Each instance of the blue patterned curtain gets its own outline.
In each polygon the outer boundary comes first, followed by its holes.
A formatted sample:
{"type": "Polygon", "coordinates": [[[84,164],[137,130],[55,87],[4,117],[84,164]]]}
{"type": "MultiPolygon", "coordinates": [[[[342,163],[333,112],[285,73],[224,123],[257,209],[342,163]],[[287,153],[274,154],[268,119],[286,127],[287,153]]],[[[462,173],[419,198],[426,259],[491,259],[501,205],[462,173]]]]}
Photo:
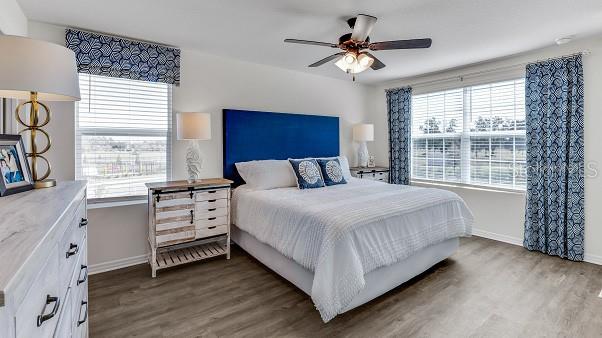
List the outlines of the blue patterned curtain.
{"type": "Polygon", "coordinates": [[[526,68],[526,121],[527,153],[527,195],[524,246],[530,250],[535,250],[577,261],[583,261],[584,247],[584,113],[582,57],[578,55],[530,64],[526,68]]]}
{"type": "Polygon", "coordinates": [[[408,185],[410,182],[410,169],[411,121],[411,105],[412,87],[404,87],[402,88],[390,89],[386,91],[387,107],[388,111],[389,151],[390,183],[408,185]]]}
{"type": "Polygon", "coordinates": [[[179,85],[180,79],[180,49],[173,48],[116,37],[71,29],[66,29],[66,46],[75,52],[78,70],[82,73],[154,82],[161,82],[170,84],[179,85]]]}

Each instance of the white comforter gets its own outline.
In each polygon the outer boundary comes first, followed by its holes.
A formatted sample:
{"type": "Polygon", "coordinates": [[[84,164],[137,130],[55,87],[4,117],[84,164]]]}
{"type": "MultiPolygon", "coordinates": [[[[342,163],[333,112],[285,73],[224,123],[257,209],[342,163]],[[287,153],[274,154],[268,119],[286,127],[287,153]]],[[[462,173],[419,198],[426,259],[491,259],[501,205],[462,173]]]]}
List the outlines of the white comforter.
{"type": "Polygon", "coordinates": [[[259,240],[269,245],[314,273],[311,298],[326,323],[340,313],[365,286],[364,275],[377,268],[395,263],[408,257],[418,250],[451,238],[471,235],[472,214],[458,195],[445,190],[394,185],[353,178],[348,184],[339,185],[316,189],[299,190],[295,187],[266,190],[251,190],[242,186],[236,189],[233,195],[233,223],[259,240]]]}

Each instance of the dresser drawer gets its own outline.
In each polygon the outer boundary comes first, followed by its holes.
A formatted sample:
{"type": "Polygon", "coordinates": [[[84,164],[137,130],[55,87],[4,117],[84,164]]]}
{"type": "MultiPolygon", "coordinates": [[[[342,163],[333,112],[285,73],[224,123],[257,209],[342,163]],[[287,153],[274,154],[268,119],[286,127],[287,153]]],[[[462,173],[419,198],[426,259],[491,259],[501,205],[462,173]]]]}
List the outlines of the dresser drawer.
{"type": "Polygon", "coordinates": [[[209,190],[198,192],[196,192],[196,200],[197,202],[204,201],[220,199],[226,199],[229,197],[228,194],[229,189],[218,189],[214,190],[209,190]]]}
{"type": "Polygon", "coordinates": [[[196,229],[201,229],[215,226],[220,225],[226,225],[228,221],[227,220],[227,216],[223,216],[198,219],[195,221],[196,229]]]}
{"type": "Polygon", "coordinates": [[[73,292],[74,300],[72,306],[72,316],[69,321],[72,326],[73,337],[85,337],[85,332],[87,331],[88,323],[88,294],[87,287],[88,283],[86,279],[82,281],[77,285],[73,288],[73,292]]]}
{"type": "Polygon", "coordinates": [[[198,210],[205,210],[219,208],[224,208],[228,207],[228,200],[226,199],[215,199],[211,200],[197,202],[194,207],[198,210]]]}
{"type": "Polygon", "coordinates": [[[58,322],[59,312],[65,293],[60,293],[58,273],[59,268],[58,257],[58,248],[56,245],[48,253],[48,258],[45,264],[39,272],[35,280],[31,285],[15,315],[16,333],[16,337],[52,337],[58,322]]]}
{"type": "Polygon", "coordinates": [[[72,277],[85,245],[85,234],[79,230],[79,217],[77,220],[73,220],[69,227],[68,227],[59,243],[58,257],[59,261],[59,267],[58,271],[59,277],[59,283],[61,294],[66,293],[66,288],[70,285],[70,281],[72,277]]]}
{"type": "Polygon", "coordinates": [[[61,310],[58,322],[58,325],[54,334],[54,338],[60,338],[71,337],[73,328],[72,321],[73,316],[72,312],[73,306],[74,301],[73,300],[74,296],[72,290],[68,289],[67,293],[64,298],[64,300],[61,305],[61,310]]]}
{"type": "Polygon", "coordinates": [[[83,235],[88,232],[87,231],[87,227],[88,223],[86,212],[86,204],[85,200],[82,200],[79,204],[75,217],[75,222],[77,223],[77,227],[76,227],[78,232],[83,235]]]}
{"type": "Polygon", "coordinates": [[[196,230],[196,237],[197,239],[202,238],[213,236],[220,235],[228,233],[228,226],[225,224],[221,224],[223,225],[211,226],[204,228],[200,228],[196,230]]]}
{"type": "Polygon", "coordinates": [[[221,208],[197,209],[196,208],[195,214],[195,218],[196,220],[203,219],[207,219],[215,217],[227,216],[228,214],[228,209],[227,207],[223,207],[221,208]]]}

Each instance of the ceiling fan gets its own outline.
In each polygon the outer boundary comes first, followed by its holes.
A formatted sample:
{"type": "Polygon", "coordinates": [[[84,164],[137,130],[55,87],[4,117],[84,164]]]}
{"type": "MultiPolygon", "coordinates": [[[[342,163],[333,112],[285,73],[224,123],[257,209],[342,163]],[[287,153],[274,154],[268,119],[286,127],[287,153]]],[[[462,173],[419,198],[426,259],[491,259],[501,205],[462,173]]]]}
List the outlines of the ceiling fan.
{"type": "Polygon", "coordinates": [[[348,24],[354,31],[341,36],[338,43],[330,43],[296,39],[285,39],[284,42],[328,47],[341,49],[342,51],[327,57],[314,63],[309,65],[309,67],[317,67],[339,58],[334,64],[347,73],[352,74],[360,73],[370,68],[377,70],[384,68],[385,65],[368,51],[373,51],[403,49],[429,48],[433,42],[430,38],[376,42],[370,42],[369,35],[378,19],[373,16],[360,14],[355,17],[347,20],[348,24]]]}

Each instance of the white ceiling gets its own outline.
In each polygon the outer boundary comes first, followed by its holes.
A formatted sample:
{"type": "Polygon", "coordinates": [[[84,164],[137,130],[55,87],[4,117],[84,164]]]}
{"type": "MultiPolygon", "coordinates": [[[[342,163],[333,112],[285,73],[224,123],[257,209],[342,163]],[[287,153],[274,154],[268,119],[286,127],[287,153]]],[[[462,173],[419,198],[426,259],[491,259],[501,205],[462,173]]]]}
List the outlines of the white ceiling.
{"type": "Polygon", "coordinates": [[[602,33],[602,0],[596,0],[327,0],[32,0],[18,0],[28,19],[105,32],[187,48],[248,61],[338,78],[349,78],[331,63],[311,70],[305,66],[338,51],[325,47],[307,46],[283,43],[282,39],[291,38],[336,42],[339,36],[351,31],[344,20],[360,12],[377,16],[378,21],[371,35],[371,41],[432,37],[434,43],[430,49],[420,50],[379,51],[373,53],[388,66],[378,71],[369,70],[359,75],[357,80],[366,83],[374,83],[456,67],[523,52],[550,45],[559,37],[575,34],[576,38],[602,33]]]}

